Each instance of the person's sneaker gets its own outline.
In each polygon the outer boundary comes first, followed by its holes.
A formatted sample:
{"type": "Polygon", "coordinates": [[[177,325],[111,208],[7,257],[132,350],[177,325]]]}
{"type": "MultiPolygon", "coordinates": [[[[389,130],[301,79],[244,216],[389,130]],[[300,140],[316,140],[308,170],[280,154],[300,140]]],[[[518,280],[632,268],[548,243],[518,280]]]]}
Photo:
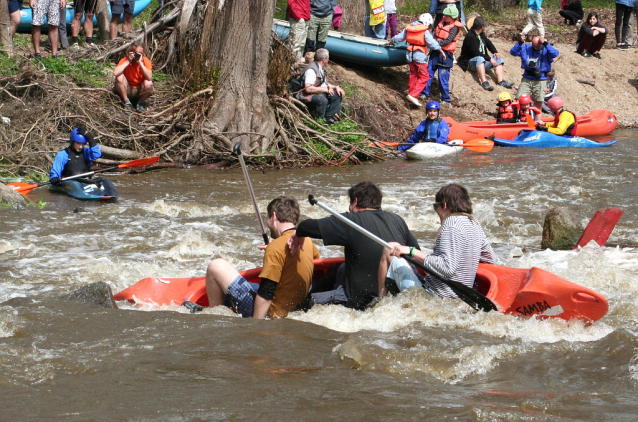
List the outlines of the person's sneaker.
{"type": "Polygon", "coordinates": [[[34,56],[33,54],[34,59],[39,60],[41,60],[41,53],[34,53],[34,56]]]}
{"type": "Polygon", "coordinates": [[[125,111],[127,114],[131,112],[132,112],[133,108],[132,103],[131,104],[130,100],[126,100],[126,102],[124,104],[125,111]]]}
{"type": "Polygon", "coordinates": [[[76,42],[74,43],[70,46],[70,49],[75,50],[79,50],[80,48],[79,43],[76,42]]]}
{"type": "Polygon", "coordinates": [[[580,27],[582,23],[582,20],[578,20],[575,25],[577,28],[581,28],[580,27]]]}
{"type": "Polygon", "coordinates": [[[494,87],[490,85],[488,81],[486,81],[481,84],[481,85],[483,89],[489,91],[493,91],[494,89],[494,87]]]}
{"type": "Polygon", "coordinates": [[[415,106],[420,107],[423,105],[418,101],[418,99],[408,94],[407,97],[408,101],[415,105],[415,106]]]}
{"type": "Polygon", "coordinates": [[[601,55],[598,53],[593,53],[592,56],[598,59],[602,59],[601,55]]]}
{"type": "Polygon", "coordinates": [[[138,113],[142,113],[146,110],[147,106],[145,102],[141,101],[137,103],[136,110],[138,113]]]}
{"type": "Polygon", "coordinates": [[[44,48],[45,51],[50,52],[52,51],[52,49],[50,45],[46,45],[44,48]]]}
{"type": "Polygon", "coordinates": [[[626,51],[627,51],[629,47],[628,44],[624,43],[626,44],[622,44],[620,47],[621,50],[626,51]]]}
{"type": "Polygon", "coordinates": [[[501,80],[503,81],[498,82],[498,85],[502,87],[509,88],[513,87],[514,85],[514,83],[513,82],[509,82],[505,80],[501,80]]]}
{"type": "Polygon", "coordinates": [[[592,57],[592,55],[585,51],[586,52],[584,52],[580,54],[584,57],[588,57],[586,58],[592,57]]]}
{"type": "Polygon", "coordinates": [[[86,44],[85,42],[85,46],[89,48],[95,48],[97,47],[95,43],[91,42],[87,42],[86,44]]]}
{"type": "Polygon", "coordinates": [[[331,125],[336,123],[336,120],[333,118],[326,118],[324,123],[327,125],[331,125]]]}
{"type": "Polygon", "coordinates": [[[182,307],[183,306],[190,310],[190,314],[191,313],[201,312],[203,310],[203,306],[200,305],[191,301],[185,301],[182,303],[182,307]]]}
{"type": "Polygon", "coordinates": [[[450,106],[452,104],[451,101],[441,101],[440,104],[442,107],[445,106],[450,106]]]}

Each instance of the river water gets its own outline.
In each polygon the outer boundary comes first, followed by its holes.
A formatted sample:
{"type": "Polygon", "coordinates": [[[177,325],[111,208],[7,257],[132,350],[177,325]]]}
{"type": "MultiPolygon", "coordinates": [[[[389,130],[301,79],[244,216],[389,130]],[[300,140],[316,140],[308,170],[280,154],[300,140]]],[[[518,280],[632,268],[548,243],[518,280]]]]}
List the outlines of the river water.
{"type": "MultiPolygon", "coordinates": [[[[282,320],[264,321],[238,318],[221,306],[193,315],[178,306],[157,307],[119,303],[120,310],[103,309],[61,299],[62,295],[91,282],[106,281],[116,293],[146,276],[175,277],[202,275],[211,257],[224,257],[240,270],[261,266],[260,236],[241,170],[165,170],[136,175],[110,175],[120,194],[118,202],[103,204],[85,203],[37,188],[30,197],[48,202],[45,209],[0,210],[0,392],[3,399],[0,420],[95,421],[314,420],[333,418],[361,420],[404,419],[495,421],[597,420],[634,420],[638,409],[638,254],[637,213],[638,131],[620,130],[613,133],[620,141],[609,149],[547,149],[497,148],[485,155],[469,152],[432,161],[408,162],[401,158],[355,167],[250,172],[261,211],[273,197],[286,193],[300,199],[303,217],[320,218],[326,213],[304,201],[309,193],[336,210],[347,210],[347,187],[365,179],[378,183],[384,192],[384,209],[402,214],[423,248],[432,248],[439,222],[431,207],[435,192],[450,181],[465,185],[473,196],[475,215],[494,244],[501,265],[526,268],[537,266],[600,292],[609,299],[610,313],[591,326],[575,321],[525,319],[494,313],[474,313],[461,303],[431,298],[415,289],[391,298],[362,313],[337,306],[317,307],[282,320]],[[619,246],[601,248],[592,244],[578,251],[539,251],[544,214],[554,206],[569,206],[585,224],[597,210],[612,206],[626,211],[608,241],[619,246]]],[[[322,256],[339,256],[340,247],[325,247],[317,241],[322,256]]]]}

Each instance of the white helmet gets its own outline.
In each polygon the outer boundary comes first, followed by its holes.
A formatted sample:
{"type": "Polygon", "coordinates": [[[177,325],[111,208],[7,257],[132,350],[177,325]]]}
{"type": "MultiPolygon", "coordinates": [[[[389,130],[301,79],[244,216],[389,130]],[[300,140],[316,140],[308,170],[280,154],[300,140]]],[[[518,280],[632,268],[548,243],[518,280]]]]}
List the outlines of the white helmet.
{"type": "Polygon", "coordinates": [[[432,26],[433,22],[433,20],[432,16],[428,13],[423,13],[425,14],[420,15],[418,20],[423,24],[426,26],[432,26]]]}

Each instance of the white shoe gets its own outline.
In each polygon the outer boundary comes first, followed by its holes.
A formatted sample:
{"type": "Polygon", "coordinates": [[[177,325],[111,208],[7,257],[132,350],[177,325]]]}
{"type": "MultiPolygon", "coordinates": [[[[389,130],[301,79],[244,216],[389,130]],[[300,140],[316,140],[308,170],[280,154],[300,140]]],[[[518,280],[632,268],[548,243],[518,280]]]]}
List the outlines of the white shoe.
{"type": "Polygon", "coordinates": [[[408,94],[407,97],[408,101],[417,106],[418,107],[422,107],[422,105],[418,100],[418,99],[408,94]]]}
{"type": "Polygon", "coordinates": [[[70,47],[70,49],[75,50],[79,50],[80,48],[79,43],[73,43],[70,47]]]}

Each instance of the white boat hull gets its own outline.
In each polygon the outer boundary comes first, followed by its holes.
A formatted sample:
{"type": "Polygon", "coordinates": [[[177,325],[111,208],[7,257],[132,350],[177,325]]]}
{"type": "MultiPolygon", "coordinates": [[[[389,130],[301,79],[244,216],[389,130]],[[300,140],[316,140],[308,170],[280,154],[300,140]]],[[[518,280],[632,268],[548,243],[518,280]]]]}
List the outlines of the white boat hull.
{"type": "Polygon", "coordinates": [[[461,146],[455,146],[447,144],[441,144],[429,142],[427,143],[419,143],[405,151],[407,158],[417,160],[434,158],[460,153],[464,148],[461,146]]]}

